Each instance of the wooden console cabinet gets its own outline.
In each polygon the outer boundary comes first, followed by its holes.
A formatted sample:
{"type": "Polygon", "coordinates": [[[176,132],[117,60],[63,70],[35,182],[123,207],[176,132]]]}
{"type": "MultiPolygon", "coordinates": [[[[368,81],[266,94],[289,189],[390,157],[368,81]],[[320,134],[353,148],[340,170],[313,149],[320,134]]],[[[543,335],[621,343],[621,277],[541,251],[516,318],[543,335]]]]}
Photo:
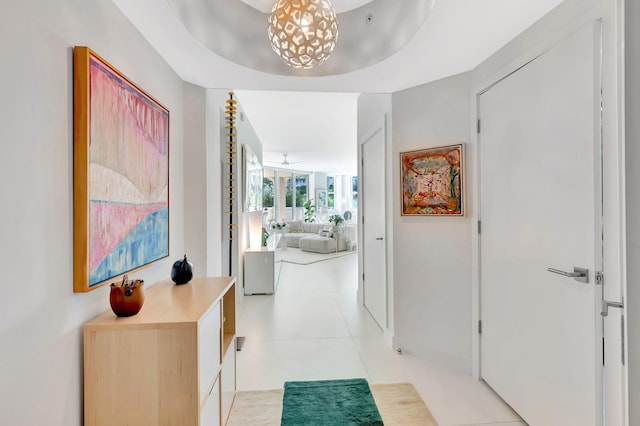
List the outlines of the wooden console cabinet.
{"type": "Polygon", "coordinates": [[[226,422],[235,394],[236,385],[235,368],[235,277],[209,277],[194,279],[186,285],[176,285],[172,282],[162,282],[146,289],[144,308],[136,315],[126,318],[118,318],[110,310],[84,325],[84,426],[117,425],[218,426],[226,422]]]}

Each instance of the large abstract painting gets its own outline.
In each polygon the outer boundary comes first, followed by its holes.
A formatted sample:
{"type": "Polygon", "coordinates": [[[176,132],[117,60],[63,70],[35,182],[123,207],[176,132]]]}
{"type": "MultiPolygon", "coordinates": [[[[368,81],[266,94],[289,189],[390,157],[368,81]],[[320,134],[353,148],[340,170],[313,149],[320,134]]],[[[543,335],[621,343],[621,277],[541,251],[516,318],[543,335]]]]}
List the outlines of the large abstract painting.
{"type": "Polygon", "coordinates": [[[464,212],[463,183],[463,148],[462,144],[438,147],[401,153],[402,215],[444,215],[463,216],[464,212]]]}
{"type": "Polygon", "coordinates": [[[130,81],[125,76],[87,47],[74,47],[74,291],[85,292],[96,288],[127,273],[141,268],[169,255],[169,111],[130,81]]]}

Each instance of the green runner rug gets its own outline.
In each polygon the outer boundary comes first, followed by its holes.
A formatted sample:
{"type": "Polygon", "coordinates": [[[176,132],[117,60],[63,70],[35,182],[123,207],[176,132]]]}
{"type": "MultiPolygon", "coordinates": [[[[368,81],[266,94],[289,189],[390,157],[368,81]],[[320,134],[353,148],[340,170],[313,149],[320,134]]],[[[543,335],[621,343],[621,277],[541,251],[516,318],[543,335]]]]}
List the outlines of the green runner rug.
{"type": "Polygon", "coordinates": [[[284,386],[283,408],[281,420],[281,426],[309,426],[313,425],[334,426],[367,425],[381,426],[383,423],[366,379],[348,379],[343,380],[306,381],[302,382],[286,382],[284,386]]]}

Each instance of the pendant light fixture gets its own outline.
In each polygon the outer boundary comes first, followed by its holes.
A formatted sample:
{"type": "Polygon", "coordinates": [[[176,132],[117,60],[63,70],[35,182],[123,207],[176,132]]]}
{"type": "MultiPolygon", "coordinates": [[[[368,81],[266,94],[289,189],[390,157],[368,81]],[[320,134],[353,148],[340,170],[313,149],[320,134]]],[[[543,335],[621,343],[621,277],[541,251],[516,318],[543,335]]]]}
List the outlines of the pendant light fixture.
{"type": "Polygon", "coordinates": [[[286,64],[294,68],[309,69],[322,64],[330,57],[334,49],[338,35],[338,25],[335,10],[330,0],[276,0],[269,18],[269,26],[268,31],[269,39],[273,49],[286,64]]]}

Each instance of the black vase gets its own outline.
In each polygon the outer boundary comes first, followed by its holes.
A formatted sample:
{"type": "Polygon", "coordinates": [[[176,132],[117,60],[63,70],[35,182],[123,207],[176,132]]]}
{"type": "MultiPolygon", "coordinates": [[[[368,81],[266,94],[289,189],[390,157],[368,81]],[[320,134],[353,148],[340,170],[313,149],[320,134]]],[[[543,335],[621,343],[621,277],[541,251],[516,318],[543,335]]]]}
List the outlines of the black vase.
{"type": "Polygon", "coordinates": [[[171,271],[171,279],[177,284],[186,284],[192,279],[193,275],[193,264],[187,260],[187,257],[185,253],[184,259],[176,261],[173,265],[171,271]]]}

